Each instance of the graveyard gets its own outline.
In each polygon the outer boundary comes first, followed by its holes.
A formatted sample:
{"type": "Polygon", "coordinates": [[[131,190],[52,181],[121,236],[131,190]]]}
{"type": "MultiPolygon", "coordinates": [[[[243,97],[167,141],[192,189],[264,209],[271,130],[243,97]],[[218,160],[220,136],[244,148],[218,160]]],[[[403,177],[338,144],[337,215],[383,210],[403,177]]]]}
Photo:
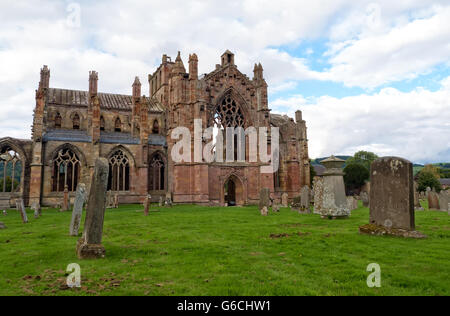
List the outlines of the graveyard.
{"type": "Polygon", "coordinates": [[[448,278],[450,271],[450,217],[447,212],[429,211],[427,201],[422,200],[423,211],[415,211],[415,228],[428,237],[422,239],[361,235],[358,231],[359,226],[367,224],[369,220],[369,208],[363,206],[361,201],[349,218],[336,220],[323,219],[317,214],[300,214],[288,208],[281,208],[277,214],[269,210],[268,216],[262,216],[257,206],[227,208],[175,204],[172,208],[151,204],[148,216],[144,216],[143,204],[123,205],[116,209],[107,209],[105,213],[102,244],[106,252],[105,257],[93,260],[77,258],[76,246],[84,227],[84,217],[77,237],[68,235],[72,212],[63,212],[50,208],[42,208],[42,217],[34,218],[32,210],[27,209],[29,223],[23,224],[19,211],[10,210],[0,219],[8,229],[0,229],[0,251],[1,255],[0,276],[0,295],[110,296],[123,295],[204,295],[221,296],[236,295],[267,296],[322,295],[450,295],[450,285],[448,278]],[[382,287],[370,289],[365,282],[369,274],[365,268],[372,263],[380,264],[382,274],[382,287]],[[68,288],[66,266],[75,262],[81,266],[81,288],[68,288]]]}

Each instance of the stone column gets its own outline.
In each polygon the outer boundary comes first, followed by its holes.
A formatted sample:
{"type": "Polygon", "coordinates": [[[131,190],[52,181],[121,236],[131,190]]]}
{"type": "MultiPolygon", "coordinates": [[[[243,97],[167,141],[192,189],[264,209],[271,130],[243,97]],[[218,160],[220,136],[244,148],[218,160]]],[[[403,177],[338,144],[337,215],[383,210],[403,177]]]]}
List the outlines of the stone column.
{"type": "Polygon", "coordinates": [[[348,207],[343,176],[344,174],[342,168],[345,162],[344,160],[331,156],[331,157],[320,162],[327,168],[323,175],[323,203],[320,214],[322,218],[331,218],[329,219],[344,218],[350,216],[350,211],[348,207]]]}
{"type": "Polygon", "coordinates": [[[82,216],[83,206],[86,200],[86,188],[85,184],[81,183],[77,186],[77,187],[72,216],[69,232],[70,236],[78,236],[79,229],[82,216]]]}
{"type": "Polygon", "coordinates": [[[108,161],[103,158],[97,158],[95,165],[91,183],[88,203],[88,207],[86,212],[86,216],[84,232],[82,238],[78,241],[77,248],[77,254],[80,259],[93,258],[101,258],[105,256],[105,248],[101,245],[102,239],[104,216],[106,208],[106,198],[108,179],[109,168],[108,161]]]}

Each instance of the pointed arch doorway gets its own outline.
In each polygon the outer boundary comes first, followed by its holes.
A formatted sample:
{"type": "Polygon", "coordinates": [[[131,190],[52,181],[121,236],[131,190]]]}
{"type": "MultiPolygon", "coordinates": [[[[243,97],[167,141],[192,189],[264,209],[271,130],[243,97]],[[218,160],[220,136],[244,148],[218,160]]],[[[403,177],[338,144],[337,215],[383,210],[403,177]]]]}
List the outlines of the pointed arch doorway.
{"type": "Polygon", "coordinates": [[[240,206],[245,204],[244,199],[244,194],[243,185],[240,179],[233,175],[232,175],[224,182],[223,191],[223,195],[224,199],[223,200],[225,204],[226,205],[230,207],[236,206],[240,206]]]}

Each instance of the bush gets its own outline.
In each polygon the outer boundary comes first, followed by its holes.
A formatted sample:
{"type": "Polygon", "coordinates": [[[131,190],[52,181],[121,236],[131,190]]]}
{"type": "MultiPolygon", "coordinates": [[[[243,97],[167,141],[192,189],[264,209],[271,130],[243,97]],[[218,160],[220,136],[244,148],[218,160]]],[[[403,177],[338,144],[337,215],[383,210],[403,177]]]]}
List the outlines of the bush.
{"type": "Polygon", "coordinates": [[[429,186],[432,190],[433,188],[438,192],[440,192],[442,188],[440,183],[438,179],[433,172],[425,170],[423,170],[419,172],[418,181],[418,191],[421,192],[427,191],[426,190],[429,186]]]}

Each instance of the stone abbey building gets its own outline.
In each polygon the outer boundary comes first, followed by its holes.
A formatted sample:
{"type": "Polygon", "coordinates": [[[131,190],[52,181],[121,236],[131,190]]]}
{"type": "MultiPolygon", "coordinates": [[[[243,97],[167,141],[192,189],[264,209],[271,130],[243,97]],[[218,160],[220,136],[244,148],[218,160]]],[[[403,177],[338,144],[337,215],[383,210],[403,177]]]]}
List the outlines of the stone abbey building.
{"type": "MultiPolygon", "coordinates": [[[[174,203],[192,203],[210,205],[239,205],[254,204],[258,202],[260,188],[269,188],[274,198],[280,198],[286,191],[291,199],[300,193],[301,188],[310,183],[310,172],[306,124],[298,110],[295,120],[286,116],[271,114],[268,104],[267,86],[261,64],[255,65],[253,79],[240,72],[234,62],[234,54],[227,50],[221,57],[221,61],[211,73],[199,77],[197,54],[190,55],[187,72],[179,53],[175,61],[164,54],[161,64],[153,74],[148,76],[149,87],[148,96],[141,94],[141,83],[137,77],[133,83],[131,96],[98,92],[98,74],[93,70],[89,75],[89,90],[85,91],[51,88],[50,81],[50,71],[46,65],[41,70],[39,86],[37,90],[31,140],[14,139],[9,137],[0,139],[0,208],[13,207],[17,198],[24,198],[26,206],[37,203],[46,207],[61,204],[64,190],[68,190],[72,200],[78,183],[85,183],[88,187],[96,157],[106,157],[110,165],[108,189],[118,194],[120,203],[140,203],[149,193],[155,202],[162,196],[171,195],[174,203]],[[280,169],[272,175],[259,172],[263,164],[259,162],[192,162],[174,163],[170,154],[175,142],[171,137],[172,130],[179,126],[189,127],[193,136],[194,119],[202,119],[203,128],[213,126],[268,127],[280,127],[280,169]]],[[[248,159],[248,143],[245,154],[248,159]]]]}

